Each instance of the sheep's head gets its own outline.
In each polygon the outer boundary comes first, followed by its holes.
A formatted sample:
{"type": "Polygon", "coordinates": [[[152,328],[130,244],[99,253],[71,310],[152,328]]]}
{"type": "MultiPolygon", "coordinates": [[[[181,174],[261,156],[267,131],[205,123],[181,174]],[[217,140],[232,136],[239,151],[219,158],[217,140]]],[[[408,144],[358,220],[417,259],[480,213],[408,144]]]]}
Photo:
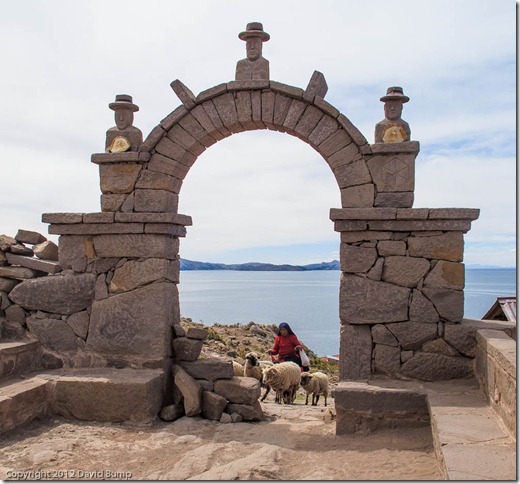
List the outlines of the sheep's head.
{"type": "Polygon", "coordinates": [[[248,361],[251,366],[258,366],[259,364],[259,355],[255,352],[250,352],[245,355],[245,359],[248,361]]]}
{"type": "Polygon", "coordinates": [[[275,386],[278,382],[280,379],[280,375],[276,366],[272,366],[272,367],[265,368],[263,371],[263,379],[264,383],[271,386],[275,386]]]}
{"type": "Polygon", "coordinates": [[[313,375],[308,372],[303,372],[301,375],[300,380],[300,384],[303,386],[308,385],[311,380],[312,380],[313,376],[313,375]]]}

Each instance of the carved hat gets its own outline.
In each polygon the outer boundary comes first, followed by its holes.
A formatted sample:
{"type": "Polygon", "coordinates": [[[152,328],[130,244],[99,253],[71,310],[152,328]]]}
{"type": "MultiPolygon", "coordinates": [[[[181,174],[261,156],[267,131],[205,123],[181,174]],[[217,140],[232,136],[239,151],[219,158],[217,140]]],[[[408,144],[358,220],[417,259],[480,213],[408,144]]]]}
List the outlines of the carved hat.
{"type": "Polygon", "coordinates": [[[398,86],[388,87],[386,95],[380,98],[380,101],[385,102],[385,101],[394,100],[400,100],[404,103],[408,102],[410,98],[409,97],[404,95],[403,92],[403,88],[398,86]]]}
{"type": "Polygon", "coordinates": [[[246,40],[253,37],[260,37],[263,42],[270,40],[270,36],[268,33],[264,32],[262,23],[258,22],[251,22],[246,25],[246,30],[238,34],[239,38],[242,40],[246,40]]]}
{"type": "Polygon", "coordinates": [[[113,110],[122,109],[129,109],[134,112],[139,110],[139,107],[132,102],[132,96],[124,94],[117,94],[115,100],[116,101],[109,104],[109,108],[113,110]]]}

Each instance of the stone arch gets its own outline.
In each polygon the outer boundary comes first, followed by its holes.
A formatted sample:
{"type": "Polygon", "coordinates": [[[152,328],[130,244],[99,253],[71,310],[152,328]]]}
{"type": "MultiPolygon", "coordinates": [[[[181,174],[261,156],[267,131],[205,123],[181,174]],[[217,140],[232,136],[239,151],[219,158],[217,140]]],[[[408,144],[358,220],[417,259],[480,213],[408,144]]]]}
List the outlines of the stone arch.
{"type": "Polygon", "coordinates": [[[183,104],[170,113],[151,132],[139,150],[142,154],[149,153],[150,157],[137,179],[135,195],[139,209],[142,199],[146,199],[142,212],[153,206],[155,211],[176,213],[182,182],[197,159],[205,150],[220,140],[239,132],[261,129],[268,129],[286,133],[299,138],[314,148],[325,160],[333,173],[341,193],[342,207],[374,207],[376,188],[365,158],[370,149],[366,139],[342,113],[319,96],[308,96],[302,89],[272,81],[236,81],[216,86],[200,93],[196,98],[183,85],[186,96],[180,96],[183,104]],[[166,183],[164,175],[169,177],[170,193],[143,193],[141,188],[159,190],[166,183]]]}

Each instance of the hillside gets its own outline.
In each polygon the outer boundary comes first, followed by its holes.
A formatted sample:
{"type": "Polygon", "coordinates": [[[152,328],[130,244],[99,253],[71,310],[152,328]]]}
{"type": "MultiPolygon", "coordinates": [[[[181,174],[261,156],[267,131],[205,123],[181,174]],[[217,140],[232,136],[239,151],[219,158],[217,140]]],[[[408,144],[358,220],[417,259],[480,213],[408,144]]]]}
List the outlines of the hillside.
{"type": "Polygon", "coordinates": [[[305,265],[291,265],[287,264],[279,265],[267,263],[253,262],[238,264],[228,264],[204,262],[193,261],[181,258],[180,263],[180,270],[223,270],[246,271],[303,271],[326,270],[340,270],[339,261],[335,260],[331,261],[305,265]]]}
{"type": "MultiPolygon", "coordinates": [[[[238,323],[231,325],[226,325],[217,323],[210,326],[205,326],[200,323],[193,322],[190,318],[181,317],[181,325],[186,329],[191,326],[203,326],[208,328],[209,333],[202,350],[202,356],[225,356],[244,364],[244,356],[249,352],[254,351],[258,353],[261,359],[269,361],[272,357],[266,352],[272,348],[277,331],[277,325],[257,324],[252,321],[244,325],[238,323]]],[[[311,371],[319,370],[327,373],[334,384],[338,381],[339,369],[337,365],[321,360],[311,348],[305,348],[311,363],[311,371]]]]}

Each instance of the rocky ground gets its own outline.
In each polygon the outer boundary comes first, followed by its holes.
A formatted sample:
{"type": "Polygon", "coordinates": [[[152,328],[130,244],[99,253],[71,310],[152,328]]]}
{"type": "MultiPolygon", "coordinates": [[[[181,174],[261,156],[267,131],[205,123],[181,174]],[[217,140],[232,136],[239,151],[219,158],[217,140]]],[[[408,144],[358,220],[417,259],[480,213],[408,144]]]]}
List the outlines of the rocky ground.
{"type": "MultiPolygon", "coordinates": [[[[196,417],[184,417],[173,422],[158,421],[148,425],[119,424],[72,421],[59,417],[35,422],[6,434],[0,439],[0,479],[47,480],[186,480],[433,480],[441,478],[429,428],[379,431],[369,435],[335,436],[334,399],[329,397],[327,408],[321,398],[318,407],[304,406],[305,398],[301,390],[294,405],[281,405],[273,403],[274,395],[270,395],[262,405],[265,416],[264,421],[252,423],[244,422],[225,424],[196,417]]],[[[276,327],[251,323],[237,326],[213,325],[203,351],[205,355],[227,355],[239,360],[249,351],[258,351],[264,359],[270,359],[265,351],[271,347],[276,327]]],[[[312,358],[312,368],[328,372],[333,387],[337,377],[337,367],[312,358]]],[[[183,318],[182,324],[186,327],[195,323],[183,318]]],[[[309,350],[311,358],[316,356],[309,350]]]]}
{"type": "Polygon", "coordinates": [[[186,480],[435,480],[441,478],[432,444],[430,431],[427,427],[405,430],[379,431],[368,435],[336,436],[333,414],[322,406],[310,407],[298,401],[293,405],[279,405],[272,402],[261,404],[267,417],[263,422],[224,424],[199,418],[183,418],[171,423],[158,421],[147,426],[69,421],[60,417],[30,424],[21,430],[12,432],[2,439],[0,451],[0,479],[85,480],[186,480]]]}

